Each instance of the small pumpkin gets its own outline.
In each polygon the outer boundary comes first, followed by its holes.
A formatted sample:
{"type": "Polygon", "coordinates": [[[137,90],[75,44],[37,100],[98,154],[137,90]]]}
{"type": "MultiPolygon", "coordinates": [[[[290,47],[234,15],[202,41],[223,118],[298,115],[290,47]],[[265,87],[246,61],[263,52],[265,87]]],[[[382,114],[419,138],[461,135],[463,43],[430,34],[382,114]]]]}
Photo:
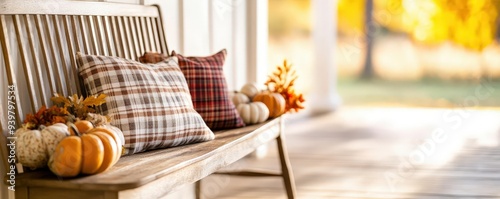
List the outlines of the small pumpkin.
{"type": "Polygon", "coordinates": [[[49,158],[54,152],[57,145],[61,140],[69,135],[66,125],[61,123],[57,123],[46,127],[42,126],[39,130],[30,130],[26,128],[21,128],[17,130],[15,134],[17,138],[16,143],[16,153],[18,161],[24,166],[28,167],[32,169],[41,168],[46,166],[49,158]]]}
{"type": "Polygon", "coordinates": [[[70,135],[69,131],[67,129],[67,125],[66,125],[62,123],[58,123],[54,124],[44,128],[41,132],[43,139],[44,142],[47,147],[47,157],[50,157],[54,152],[57,145],[61,140],[70,135]]]}
{"type": "Polygon", "coordinates": [[[259,89],[259,88],[256,83],[247,83],[241,88],[240,92],[244,94],[250,98],[251,99],[260,92],[259,89]]]}
{"type": "Polygon", "coordinates": [[[237,108],[238,113],[239,113],[245,124],[255,124],[260,123],[266,121],[269,117],[269,111],[265,104],[261,102],[251,102],[253,103],[243,104],[239,104],[237,108]]]}
{"type": "Polygon", "coordinates": [[[120,147],[121,145],[121,152],[120,156],[121,156],[127,153],[126,149],[125,151],[125,138],[123,132],[118,128],[114,126],[109,124],[105,124],[100,126],[103,127],[113,132],[116,136],[113,137],[117,140],[115,140],[120,147]],[[115,138],[117,137],[118,139],[115,138]]]}
{"type": "Polygon", "coordinates": [[[113,166],[119,159],[121,154],[123,142],[118,133],[115,129],[102,126],[91,129],[86,134],[80,134],[74,124],[72,127],[78,136],[70,136],[62,140],[57,146],[55,153],[50,157],[48,165],[51,171],[55,174],[62,177],[73,177],[79,175],[80,173],[89,175],[104,172],[113,166]]]}
{"type": "Polygon", "coordinates": [[[256,95],[253,99],[254,102],[259,101],[259,102],[263,102],[265,104],[269,111],[269,118],[273,118],[277,117],[281,115],[285,112],[285,108],[286,102],[284,98],[281,94],[277,93],[268,92],[264,92],[256,95]]]}
{"type": "Polygon", "coordinates": [[[69,136],[64,139],[57,145],[56,150],[52,156],[50,157],[48,165],[51,171],[55,174],[62,177],[72,177],[77,175],[80,173],[82,165],[82,151],[83,151],[81,138],[77,136],[69,136]]]}
{"type": "MultiPolygon", "coordinates": [[[[89,131],[94,128],[94,127],[93,123],[87,120],[77,120],[77,121],[73,123],[76,128],[77,131],[78,129],[78,132],[84,134],[82,133],[87,133],[89,131]]],[[[75,133],[72,127],[68,127],[68,129],[71,135],[76,135],[76,131],[75,133]]]]}
{"type": "Polygon", "coordinates": [[[236,108],[239,104],[245,104],[250,102],[250,98],[246,95],[240,92],[236,92],[232,97],[232,101],[236,108]]]}
{"type": "Polygon", "coordinates": [[[105,126],[100,126],[93,129],[88,132],[88,133],[101,132],[107,134],[113,138],[113,140],[116,144],[117,148],[114,161],[112,162],[116,163],[119,159],[119,158],[122,154],[124,148],[123,147],[125,143],[124,144],[124,140],[123,133],[119,129],[113,126],[109,125],[103,125],[105,126]]]}

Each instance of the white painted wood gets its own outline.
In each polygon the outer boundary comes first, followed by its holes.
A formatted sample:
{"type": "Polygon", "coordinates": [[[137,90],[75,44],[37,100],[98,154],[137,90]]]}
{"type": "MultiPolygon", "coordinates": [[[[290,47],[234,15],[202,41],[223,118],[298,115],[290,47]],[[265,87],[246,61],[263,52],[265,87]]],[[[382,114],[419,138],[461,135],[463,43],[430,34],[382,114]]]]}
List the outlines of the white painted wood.
{"type": "Polygon", "coordinates": [[[142,0],[101,0],[104,2],[113,2],[120,3],[135,4],[142,4],[141,1],[142,0]]]}
{"type": "Polygon", "coordinates": [[[250,1],[240,0],[209,0],[201,2],[193,0],[173,0],[169,1],[153,0],[144,0],[144,5],[158,4],[162,9],[162,14],[166,29],[166,37],[170,49],[188,56],[206,56],[217,52],[223,49],[228,51],[224,71],[229,89],[236,90],[248,81],[264,82],[267,72],[266,62],[267,58],[267,0],[250,1]],[[249,4],[255,4],[253,10],[248,9],[249,4]],[[254,25],[247,24],[255,21],[254,25]],[[259,69],[250,66],[255,66],[259,66],[259,69]],[[255,42],[259,42],[259,44],[252,44],[255,42]]]}
{"type": "Polygon", "coordinates": [[[183,51],[182,53],[188,56],[205,56],[209,54],[209,23],[209,17],[208,13],[209,7],[209,1],[189,0],[183,0],[182,4],[183,34],[183,51]]]}
{"type": "Polygon", "coordinates": [[[233,41],[232,42],[232,49],[233,47],[232,57],[233,79],[234,77],[233,86],[236,88],[241,88],[248,80],[246,75],[247,71],[248,62],[247,57],[247,49],[248,47],[246,41],[248,37],[248,34],[253,34],[247,31],[246,21],[249,16],[247,14],[247,5],[245,0],[232,0],[232,6],[233,10],[232,15],[233,19],[232,24],[232,32],[231,36],[233,41]]]}
{"type": "Polygon", "coordinates": [[[248,34],[247,41],[247,59],[248,63],[247,68],[247,77],[248,81],[261,83],[265,82],[268,71],[267,63],[268,47],[268,0],[257,0],[253,1],[247,1],[247,14],[248,18],[246,23],[248,28],[247,33],[248,34]]]}
{"type": "Polygon", "coordinates": [[[341,101],[336,89],[337,81],[337,70],[334,61],[334,48],[336,40],[336,32],[335,28],[337,23],[336,20],[336,0],[312,0],[312,15],[314,51],[314,63],[312,68],[314,76],[312,85],[314,85],[312,91],[309,105],[312,115],[335,110],[340,105],[341,101]]]}
{"type": "Polygon", "coordinates": [[[224,74],[226,78],[227,83],[230,90],[235,90],[236,88],[234,84],[236,77],[234,76],[235,70],[236,71],[234,63],[235,58],[235,54],[233,42],[233,22],[234,20],[233,15],[234,11],[234,7],[231,0],[209,0],[210,5],[209,12],[209,44],[210,52],[213,53],[217,52],[223,49],[226,49],[228,54],[227,55],[224,67],[224,74]]]}
{"type": "Polygon", "coordinates": [[[160,6],[161,10],[161,14],[163,21],[165,29],[165,35],[167,43],[169,50],[175,50],[176,52],[183,53],[183,47],[182,42],[183,38],[182,31],[181,10],[181,6],[182,0],[167,0],[169,1],[161,0],[143,0],[145,5],[153,5],[155,4],[160,6]]]}

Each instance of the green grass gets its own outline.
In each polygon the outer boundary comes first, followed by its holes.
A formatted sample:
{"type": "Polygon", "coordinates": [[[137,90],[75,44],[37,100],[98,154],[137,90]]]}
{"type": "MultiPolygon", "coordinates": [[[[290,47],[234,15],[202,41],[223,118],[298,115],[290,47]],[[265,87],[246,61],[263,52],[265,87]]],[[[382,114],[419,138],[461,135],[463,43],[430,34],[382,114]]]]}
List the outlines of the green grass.
{"type": "Polygon", "coordinates": [[[453,107],[467,105],[475,106],[482,107],[500,107],[500,80],[480,81],[475,82],[465,81],[448,81],[429,79],[418,81],[402,81],[372,80],[364,80],[340,78],[338,85],[339,92],[345,105],[394,105],[409,106],[432,107],[453,107]]]}

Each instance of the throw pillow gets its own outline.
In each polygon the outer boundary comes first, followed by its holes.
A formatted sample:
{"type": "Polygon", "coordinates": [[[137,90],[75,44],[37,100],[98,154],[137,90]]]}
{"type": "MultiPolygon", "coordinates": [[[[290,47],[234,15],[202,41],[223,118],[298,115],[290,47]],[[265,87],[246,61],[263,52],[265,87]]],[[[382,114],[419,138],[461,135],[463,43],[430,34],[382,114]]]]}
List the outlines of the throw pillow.
{"type": "Polygon", "coordinates": [[[208,126],[212,129],[224,129],[240,127],[244,126],[243,121],[239,115],[233,103],[230,99],[226,81],[223,71],[223,68],[226,56],[226,50],[223,50],[213,55],[204,57],[186,57],[180,54],[172,53],[179,61],[179,65],[187,81],[195,110],[201,115],[208,126]]]}
{"type": "Polygon", "coordinates": [[[121,58],[103,56],[85,55],[78,52],[77,61],[79,68],[79,73],[82,78],[87,94],[92,95],[104,93],[108,96],[106,104],[102,106],[101,112],[112,117],[112,123],[123,131],[126,141],[125,147],[128,155],[149,150],[160,148],[170,147],[211,140],[214,138],[214,134],[206,125],[202,118],[195,110],[192,103],[187,83],[178,65],[177,57],[168,58],[156,64],[142,64],[138,62],[121,58]]]}

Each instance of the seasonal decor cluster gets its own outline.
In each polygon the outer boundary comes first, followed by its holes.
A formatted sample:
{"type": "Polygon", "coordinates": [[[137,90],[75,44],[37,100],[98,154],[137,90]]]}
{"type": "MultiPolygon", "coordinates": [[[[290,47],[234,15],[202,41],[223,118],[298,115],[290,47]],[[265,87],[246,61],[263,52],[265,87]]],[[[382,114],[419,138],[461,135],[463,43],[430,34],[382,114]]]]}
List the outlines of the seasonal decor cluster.
{"type": "Polygon", "coordinates": [[[21,128],[16,131],[17,141],[16,151],[18,155],[18,162],[24,166],[33,169],[48,167],[55,174],[62,177],[73,177],[81,174],[88,175],[100,173],[105,171],[112,167],[121,157],[125,140],[121,130],[109,124],[110,118],[96,113],[95,108],[105,103],[106,95],[103,94],[84,98],[76,95],[65,97],[59,94],[55,94],[51,99],[55,105],[49,108],[43,106],[34,114],[28,114],[21,128]]]}
{"type": "Polygon", "coordinates": [[[285,60],[282,66],[277,66],[276,71],[269,75],[268,80],[263,84],[268,88],[262,91],[257,83],[247,83],[239,91],[234,93],[232,97],[232,100],[245,124],[254,124],[263,122],[270,118],[274,118],[288,112],[298,112],[299,110],[304,108],[303,103],[305,101],[303,95],[295,91],[295,82],[298,77],[295,70],[285,60]]]}
{"type": "Polygon", "coordinates": [[[306,100],[304,100],[303,94],[297,93],[294,87],[296,81],[298,77],[295,70],[292,67],[292,65],[289,65],[285,59],[282,66],[277,66],[277,70],[271,74],[265,84],[267,87],[268,91],[278,93],[282,95],[285,99],[286,103],[285,112],[290,112],[288,111],[297,112],[305,107],[301,104],[306,100]]]}

